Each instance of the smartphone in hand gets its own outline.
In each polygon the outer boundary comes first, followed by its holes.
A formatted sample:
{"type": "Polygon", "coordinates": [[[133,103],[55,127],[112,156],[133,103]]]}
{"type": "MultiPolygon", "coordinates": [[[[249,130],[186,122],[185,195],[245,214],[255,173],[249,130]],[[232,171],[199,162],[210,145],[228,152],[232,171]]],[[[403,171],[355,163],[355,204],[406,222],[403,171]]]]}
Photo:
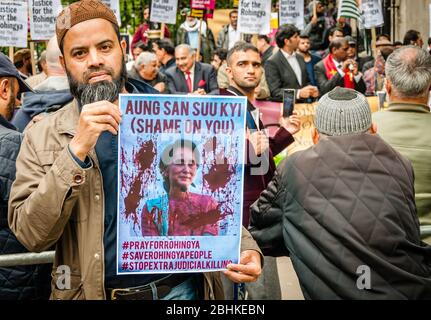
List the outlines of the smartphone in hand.
{"type": "Polygon", "coordinates": [[[283,111],[282,113],[283,117],[288,117],[292,115],[293,113],[296,97],[296,90],[294,89],[284,89],[283,92],[283,111]]]}

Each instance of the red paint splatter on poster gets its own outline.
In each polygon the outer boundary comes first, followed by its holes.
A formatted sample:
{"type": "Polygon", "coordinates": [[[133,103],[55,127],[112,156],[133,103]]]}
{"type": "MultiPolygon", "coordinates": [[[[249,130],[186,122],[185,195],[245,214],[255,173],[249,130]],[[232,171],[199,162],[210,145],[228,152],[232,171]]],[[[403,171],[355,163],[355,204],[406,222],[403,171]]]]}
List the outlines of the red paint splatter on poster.
{"type": "Polygon", "coordinates": [[[156,156],[156,151],[154,146],[153,141],[150,140],[145,142],[140,145],[137,152],[134,152],[134,164],[137,169],[137,174],[132,180],[131,186],[129,191],[124,201],[125,207],[124,213],[126,219],[132,218],[134,225],[138,224],[138,218],[137,209],[142,196],[141,191],[144,185],[142,181],[145,173],[150,170],[156,156]]]}
{"type": "Polygon", "coordinates": [[[231,179],[234,174],[235,176],[235,171],[233,167],[229,163],[227,158],[223,156],[221,160],[219,159],[214,163],[210,166],[208,173],[204,175],[204,178],[207,183],[209,188],[212,192],[216,192],[216,191],[225,187],[231,179]]]}

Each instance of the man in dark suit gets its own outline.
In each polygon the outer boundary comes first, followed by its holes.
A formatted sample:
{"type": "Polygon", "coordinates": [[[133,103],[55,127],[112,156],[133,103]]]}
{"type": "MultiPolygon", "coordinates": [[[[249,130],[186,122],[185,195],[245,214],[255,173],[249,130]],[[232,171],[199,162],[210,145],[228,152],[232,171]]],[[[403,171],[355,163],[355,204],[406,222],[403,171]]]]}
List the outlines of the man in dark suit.
{"type": "Polygon", "coordinates": [[[181,44],[176,47],[175,51],[176,67],[169,68],[165,73],[168,79],[168,84],[169,92],[173,94],[217,95],[219,92],[217,81],[217,76],[213,66],[205,63],[195,62],[195,54],[192,48],[186,44],[181,44]]]}
{"type": "Polygon", "coordinates": [[[283,101],[283,89],[297,89],[296,99],[301,100],[318,97],[318,91],[317,87],[311,86],[307,72],[304,58],[296,53],[300,40],[299,35],[299,31],[294,25],[284,25],[279,28],[276,34],[276,42],[280,50],[271,57],[265,64],[265,72],[268,84],[271,94],[271,101],[283,101]]]}
{"type": "Polygon", "coordinates": [[[366,90],[366,85],[363,79],[362,73],[359,72],[358,63],[354,60],[348,58],[349,45],[346,38],[335,38],[330,44],[329,49],[331,53],[314,67],[316,78],[321,95],[329,92],[337,86],[356,90],[364,94],[366,90]]]}

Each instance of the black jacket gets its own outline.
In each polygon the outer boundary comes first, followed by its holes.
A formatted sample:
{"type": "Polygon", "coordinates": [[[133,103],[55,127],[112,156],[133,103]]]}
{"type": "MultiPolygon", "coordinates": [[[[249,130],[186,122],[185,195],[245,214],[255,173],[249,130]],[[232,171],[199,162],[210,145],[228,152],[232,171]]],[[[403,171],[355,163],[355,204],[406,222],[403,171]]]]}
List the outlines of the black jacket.
{"type": "Polygon", "coordinates": [[[271,94],[271,101],[276,101],[281,102],[283,99],[283,89],[300,89],[311,84],[308,75],[304,59],[300,54],[295,54],[300,67],[302,79],[300,85],[292,68],[280,49],[280,50],[269,58],[264,66],[266,78],[271,94]]]}
{"type": "Polygon", "coordinates": [[[260,198],[251,208],[252,235],[256,239],[264,254],[271,255],[289,254],[300,282],[304,297],[308,299],[431,299],[431,247],[421,241],[414,197],[414,175],[411,163],[376,135],[360,134],[348,136],[322,138],[317,145],[292,155],[279,165],[278,172],[260,198]],[[361,290],[357,284],[367,283],[359,278],[368,266],[371,289],[361,290]]]}
{"type": "MultiPolygon", "coordinates": [[[[194,77],[193,92],[199,88],[203,88],[208,95],[218,95],[219,92],[216,73],[214,69],[211,65],[205,63],[195,62],[194,77]]],[[[186,80],[183,72],[179,68],[175,66],[168,69],[165,74],[166,74],[168,83],[169,91],[172,94],[183,94],[189,92],[186,80]]]]}
{"type": "MultiPolygon", "coordinates": [[[[8,226],[7,218],[8,214],[8,200],[12,184],[15,179],[15,163],[20,147],[22,139],[22,135],[0,115],[0,202],[0,255],[7,254],[28,252],[25,248],[16,238],[8,226]]],[[[50,292],[50,278],[51,264],[44,265],[34,265],[14,267],[8,268],[0,267],[0,300],[35,299],[48,299],[50,292]]]]}

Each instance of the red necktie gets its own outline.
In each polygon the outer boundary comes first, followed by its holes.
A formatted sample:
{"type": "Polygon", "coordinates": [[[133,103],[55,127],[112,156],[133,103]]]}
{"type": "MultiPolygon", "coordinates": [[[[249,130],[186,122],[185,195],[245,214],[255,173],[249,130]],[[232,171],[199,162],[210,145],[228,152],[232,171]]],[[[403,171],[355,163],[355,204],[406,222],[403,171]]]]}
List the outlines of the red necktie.
{"type": "Polygon", "coordinates": [[[186,79],[188,88],[190,93],[192,92],[192,86],[190,74],[190,71],[187,71],[185,72],[187,76],[186,79]]]}

